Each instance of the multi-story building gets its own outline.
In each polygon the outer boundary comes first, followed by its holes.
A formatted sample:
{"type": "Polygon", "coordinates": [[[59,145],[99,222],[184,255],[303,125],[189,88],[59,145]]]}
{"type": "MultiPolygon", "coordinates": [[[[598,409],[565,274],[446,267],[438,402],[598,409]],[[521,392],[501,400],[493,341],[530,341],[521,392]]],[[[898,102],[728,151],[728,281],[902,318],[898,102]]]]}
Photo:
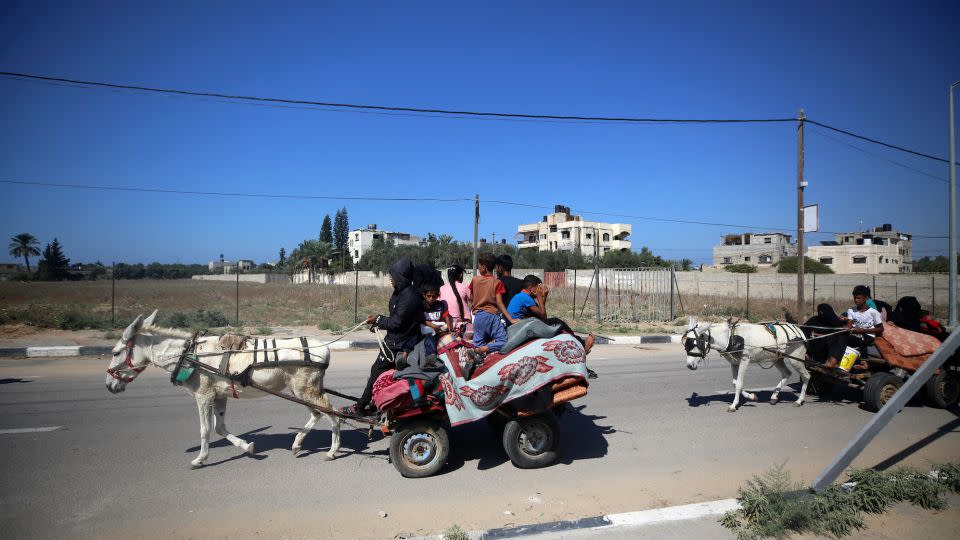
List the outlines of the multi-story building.
{"type": "Polygon", "coordinates": [[[364,253],[370,249],[374,241],[379,239],[390,240],[397,245],[418,245],[422,242],[419,237],[408,233],[387,231],[378,229],[376,224],[370,224],[365,228],[357,229],[350,231],[348,242],[348,247],[354,264],[358,264],[364,253]]]}
{"type": "Polygon", "coordinates": [[[535,248],[539,251],[573,251],[578,250],[586,256],[594,256],[597,241],[599,240],[600,255],[612,250],[631,250],[631,242],[628,238],[632,232],[631,224],[618,224],[584,221],[581,216],[572,215],[568,206],[556,205],[554,213],[544,216],[541,222],[519,225],[517,230],[518,248],[535,248]]]}
{"type": "Polygon", "coordinates": [[[864,274],[907,273],[912,272],[912,244],[911,235],[894,230],[890,224],[885,224],[870,231],[837,234],[834,241],[824,241],[818,246],[811,246],[807,251],[807,256],[828,266],[836,273],[843,274],[866,273],[864,274]]]}
{"type": "Polygon", "coordinates": [[[208,262],[208,269],[210,273],[222,273],[227,274],[236,273],[238,269],[242,272],[251,271],[254,267],[254,261],[241,259],[236,262],[222,259],[208,262]]]}
{"type": "Polygon", "coordinates": [[[748,264],[760,267],[769,267],[779,262],[782,258],[796,256],[797,248],[795,244],[791,244],[791,236],[780,233],[746,233],[723,235],[722,245],[713,246],[713,264],[718,267],[731,264],[748,264]]]}
{"type": "Polygon", "coordinates": [[[6,281],[12,276],[23,273],[25,272],[25,268],[18,263],[0,263],[0,281],[6,281]]]}

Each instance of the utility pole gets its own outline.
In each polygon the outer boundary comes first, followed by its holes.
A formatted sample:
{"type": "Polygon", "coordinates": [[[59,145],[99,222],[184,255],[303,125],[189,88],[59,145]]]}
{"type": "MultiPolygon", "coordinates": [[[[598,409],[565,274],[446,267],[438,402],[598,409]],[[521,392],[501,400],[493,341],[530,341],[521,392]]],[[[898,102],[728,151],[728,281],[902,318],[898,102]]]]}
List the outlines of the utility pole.
{"type": "Polygon", "coordinates": [[[480,216],[480,210],[479,195],[475,193],[475,208],[474,231],[473,261],[474,277],[478,272],[478,265],[477,261],[478,257],[478,227],[480,216]]]}
{"type": "Polygon", "coordinates": [[[594,255],[596,282],[596,321],[599,326],[601,322],[600,297],[600,260],[599,256],[600,246],[600,242],[597,229],[594,229],[594,237],[595,242],[594,255]]]}
{"type": "Polygon", "coordinates": [[[950,229],[949,234],[949,272],[949,325],[957,325],[958,321],[957,276],[958,269],[957,256],[957,188],[955,148],[954,103],[954,88],[960,85],[960,80],[949,86],[949,122],[950,134],[949,138],[950,146],[949,158],[950,178],[950,199],[949,203],[950,213],[949,225],[950,229]]]}
{"type": "Polygon", "coordinates": [[[804,123],[805,117],[804,110],[800,109],[798,115],[798,129],[797,133],[798,149],[797,192],[797,284],[797,318],[803,321],[804,305],[804,221],[803,217],[804,189],[808,183],[804,180],[804,123]]]}

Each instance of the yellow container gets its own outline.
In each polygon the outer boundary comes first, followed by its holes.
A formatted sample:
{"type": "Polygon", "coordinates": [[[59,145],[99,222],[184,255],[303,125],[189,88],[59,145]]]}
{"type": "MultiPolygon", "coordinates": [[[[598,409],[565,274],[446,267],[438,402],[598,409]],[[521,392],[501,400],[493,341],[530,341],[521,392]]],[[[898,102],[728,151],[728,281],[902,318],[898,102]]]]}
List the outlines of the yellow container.
{"type": "Polygon", "coordinates": [[[859,358],[860,354],[858,350],[854,348],[847,347],[839,365],[840,369],[848,372],[859,358]]]}

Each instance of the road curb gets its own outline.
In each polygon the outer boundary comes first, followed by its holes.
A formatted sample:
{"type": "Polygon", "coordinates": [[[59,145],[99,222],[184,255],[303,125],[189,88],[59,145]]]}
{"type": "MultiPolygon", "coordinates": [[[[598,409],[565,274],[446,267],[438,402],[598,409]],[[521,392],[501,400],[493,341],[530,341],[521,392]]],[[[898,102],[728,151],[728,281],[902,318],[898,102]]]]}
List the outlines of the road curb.
{"type": "MultiPolygon", "coordinates": [[[[738,499],[724,499],[713,501],[616,514],[605,515],[565,521],[557,521],[524,526],[505,527],[467,532],[470,540],[501,540],[554,532],[566,532],[575,530],[594,529],[599,532],[621,527],[625,528],[638,527],[669,522],[690,520],[713,516],[718,516],[741,507],[738,499]]],[[[415,537],[409,540],[443,540],[443,534],[422,537],[415,537]]]]}
{"type": "MultiPolygon", "coordinates": [[[[104,346],[74,346],[40,346],[18,347],[0,347],[0,357],[66,357],[111,355],[112,347],[104,346]]],[[[680,343],[680,335],[626,335],[613,337],[597,337],[597,344],[622,345],[657,344],[680,343]]],[[[341,340],[329,344],[329,349],[337,351],[362,350],[376,350],[379,346],[376,340],[341,340]]]]}

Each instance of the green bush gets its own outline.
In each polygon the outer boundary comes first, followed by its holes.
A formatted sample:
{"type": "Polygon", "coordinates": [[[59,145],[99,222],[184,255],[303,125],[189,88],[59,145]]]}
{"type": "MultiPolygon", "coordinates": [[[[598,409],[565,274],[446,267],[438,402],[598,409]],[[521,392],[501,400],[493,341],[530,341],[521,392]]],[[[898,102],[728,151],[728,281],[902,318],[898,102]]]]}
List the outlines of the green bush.
{"type": "Polygon", "coordinates": [[[221,327],[228,326],[230,323],[226,316],[220,311],[208,311],[200,308],[196,313],[195,320],[200,326],[211,327],[221,327]]]}
{"type": "Polygon", "coordinates": [[[91,313],[69,310],[56,315],[56,326],[63,330],[100,329],[105,329],[109,327],[109,323],[103,318],[91,313]]]}
{"type": "Polygon", "coordinates": [[[316,326],[321,330],[327,330],[334,331],[339,330],[339,325],[338,325],[332,321],[327,320],[323,320],[316,326]]]}
{"type": "MultiPolygon", "coordinates": [[[[804,272],[814,274],[834,274],[833,270],[828,266],[808,257],[804,257],[804,272]]],[[[797,274],[797,257],[785,257],[775,264],[779,273],[797,274]]]]}
{"type": "Polygon", "coordinates": [[[758,271],[758,267],[756,266],[744,263],[739,264],[732,264],[724,266],[724,268],[727,272],[736,273],[755,273],[758,271]]]}
{"type": "Polygon", "coordinates": [[[166,315],[163,319],[163,325],[173,328],[186,328],[190,326],[190,318],[186,313],[175,311],[166,315]]]}

